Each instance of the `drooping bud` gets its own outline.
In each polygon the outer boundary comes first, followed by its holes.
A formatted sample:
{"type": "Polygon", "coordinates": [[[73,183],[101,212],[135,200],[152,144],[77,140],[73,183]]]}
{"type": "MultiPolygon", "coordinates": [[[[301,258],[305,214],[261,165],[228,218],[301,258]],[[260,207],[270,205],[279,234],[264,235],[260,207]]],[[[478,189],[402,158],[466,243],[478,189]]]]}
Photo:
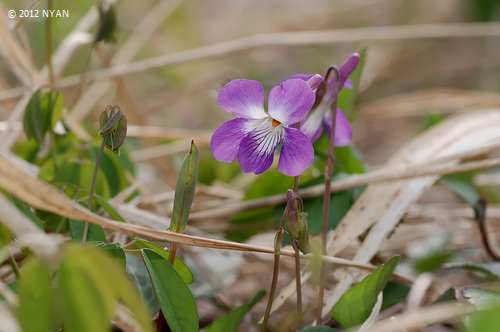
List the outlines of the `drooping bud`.
{"type": "Polygon", "coordinates": [[[106,141],[106,146],[110,149],[115,153],[119,153],[119,148],[123,143],[126,137],[127,131],[127,122],[126,118],[118,105],[113,106],[109,105],[100,115],[99,123],[100,129],[99,133],[106,141]]]}
{"type": "Polygon", "coordinates": [[[308,223],[307,225],[308,214],[305,212],[298,212],[298,231],[299,229],[298,235],[295,240],[298,240],[299,246],[299,250],[305,254],[310,251],[309,250],[309,244],[308,223]]]}
{"type": "Polygon", "coordinates": [[[357,67],[359,63],[360,59],[360,55],[358,53],[354,53],[340,66],[339,71],[339,84],[336,91],[340,91],[345,84],[348,78],[354,71],[357,67]]]}
{"type": "Polygon", "coordinates": [[[321,102],[327,91],[327,84],[324,82],[326,81],[321,81],[317,88],[315,92],[316,97],[315,102],[312,108],[313,109],[315,109],[321,102]]]}
{"type": "Polygon", "coordinates": [[[310,86],[312,90],[316,90],[320,85],[323,81],[323,78],[318,74],[314,74],[308,79],[307,80],[308,85],[310,86]]]}
{"type": "Polygon", "coordinates": [[[294,245],[296,244],[299,250],[305,253],[308,251],[309,243],[308,229],[307,222],[307,217],[309,215],[305,212],[303,212],[303,206],[300,197],[296,196],[293,191],[289,189],[287,192],[287,198],[289,207],[287,213],[288,223],[288,227],[291,240],[294,245]],[[293,199],[296,202],[292,202],[293,199]]]}

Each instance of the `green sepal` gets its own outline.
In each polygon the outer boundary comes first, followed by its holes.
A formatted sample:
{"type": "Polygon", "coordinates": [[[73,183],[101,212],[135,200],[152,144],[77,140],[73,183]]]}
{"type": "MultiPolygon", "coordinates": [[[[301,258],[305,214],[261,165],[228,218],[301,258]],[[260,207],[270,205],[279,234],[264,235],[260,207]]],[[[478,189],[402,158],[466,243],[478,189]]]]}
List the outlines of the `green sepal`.
{"type": "Polygon", "coordinates": [[[192,140],[190,150],[186,156],[181,167],[178,178],[175,191],[173,211],[171,219],[171,225],[170,230],[179,233],[183,233],[185,229],[194,197],[197,180],[199,157],[199,150],[192,140]]]}

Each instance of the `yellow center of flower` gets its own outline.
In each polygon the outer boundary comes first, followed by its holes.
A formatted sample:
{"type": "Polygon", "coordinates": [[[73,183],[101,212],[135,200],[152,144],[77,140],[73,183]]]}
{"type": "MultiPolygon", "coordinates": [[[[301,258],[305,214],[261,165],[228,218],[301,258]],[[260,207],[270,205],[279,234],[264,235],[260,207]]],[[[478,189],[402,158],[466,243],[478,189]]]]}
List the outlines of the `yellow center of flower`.
{"type": "Polygon", "coordinates": [[[276,127],[280,125],[282,123],[274,119],[272,119],[272,127],[276,127]]]}

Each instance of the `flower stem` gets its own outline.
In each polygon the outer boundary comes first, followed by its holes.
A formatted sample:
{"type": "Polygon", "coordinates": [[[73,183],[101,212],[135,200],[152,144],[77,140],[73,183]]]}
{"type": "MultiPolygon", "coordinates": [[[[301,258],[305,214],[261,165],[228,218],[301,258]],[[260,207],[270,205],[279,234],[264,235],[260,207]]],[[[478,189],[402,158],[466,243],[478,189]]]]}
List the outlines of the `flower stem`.
{"type": "Polygon", "coordinates": [[[10,264],[15,275],[18,280],[19,280],[21,276],[20,273],[18,266],[15,260],[12,255],[9,254],[8,258],[9,264],[10,264]]]}
{"type": "Polygon", "coordinates": [[[274,255],[274,259],[273,274],[270,292],[261,330],[263,332],[266,330],[273,302],[276,289],[279,272],[279,266],[281,245],[283,237],[285,224],[288,213],[288,211],[293,204],[300,204],[301,209],[303,209],[303,203],[299,195],[295,195],[289,199],[283,213],[281,222],[280,227],[277,232],[275,236],[274,247],[275,254],[274,255]]]}
{"type": "MultiPolygon", "coordinates": [[[[54,84],[54,75],[52,61],[51,57],[52,55],[52,35],[51,16],[47,17],[45,28],[46,26],[46,40],[45,38],[46,45],[46,49],[47,63],[49,75],[49,82],[52,87],[54,84]]],[[[47,0],[47,8],[49,11],[52,10],[52,0],[47,0]]]]}
{"type": "Polygon", "coordinates": [[[169,261],[173,266],[175,259],[177,247],[177,243],[172,243],[173,244],[170,244],[169,257],[169,261]]]}
{"type": "MultiPolygon", "coordinates": [[[[92,201],[94,193],[98,171],[104,148],[105,147],[108,136],[109,135],[104,135],[103,138],[101,146],[97,157],[93,176],[90,190],[88,200],[88,209],[91,210],[92,206],[92,201]]],[[[88,232],[88,228],[89,226],[87,222],[85,222],[84,229],[82,237],[82,243],[86,243],[87,239],[88,232]]]]}
{"type": "Polygon", "coordinates": [[[300,259],[300,254],[299,249],[296,243],[294,241],[292,244],[295,251],[295,264],[296,282],[297,304],[297,318],[298,330],[299,330],[303,327],[302,306],[301,282],[300,259]]]}
{"type": "MultiPolygon", "coordinates": [[[[293,240],[292,245],[295,251],[295,265],[296,283],[297,305],[297,318],[298,328],[299,330],[303,327],[302,310],[302,305],[301,282],[300,259],[299,247],[293,240]]],[[[298,196],[298,192],[300,181],[300,175],[294,177],[294,194],[298,196]]],[[[300,131],[300,121],[296,125],[296,129],[300,131]]],[[[295,206],[299,205],[295,201],[295,206]]]]}
{"type": "Polygon", "coordinates": [[[266,331],[267,326],[273,301],[275,295],[277,283],[279,272],[280,256],[280,252],[279,250],[283,236],[283,229],[284,228],[280,227],[276,234],[275,239],[275,250],[274,259],[273,274],[270,292],[266,309],[263,322],[261,329],[262,332],[266,331]]]}
{"type": "MultiPolygon", "coordinates": [[[[339,90],[337,86],[334,93],[334,98],[331,105],[332,111],[332,123],[329,150],[327,157],[327,164],[325,168],[325,183],[323,207],[321,240],[322,244],[322,255],[327,255],[327,235],[328,227],[329,211],[331,196],[331,181],[334,168],[334,142],[336,121],[337,109],[337,98],[339,90]]],[[[317,324],[321,326],[322,320],[322,313],[325,282],[325,272],[324,265],[322,262],[320,272],[320,279],[318,299],[316,316],[317,324]]],[[[337,70],[336,71],[337,80],[338,82],[339,76],[337,70]]]]}
{"type": "Polygon", "coordinates": [[[478,222],[479,229],[480,231],[481,237],[485,250],[490,257],[497,262],[500,261],[500,256],[496,254],[491,245],[487,234],[486,223],[486,217],[487,201],[481,197],[477,202],[474,208],[475,212],[475,217],[478,222]]]}
{"type": "Polygon", "coordinates": [[[51,148],[51,152],[54,165],[54,170],[56,174],[58,171],[58,167],[56,158],[57,156],[56,136],[53,130],[52,129],[50,132],[51,143],[50,141],[51,148]]]}

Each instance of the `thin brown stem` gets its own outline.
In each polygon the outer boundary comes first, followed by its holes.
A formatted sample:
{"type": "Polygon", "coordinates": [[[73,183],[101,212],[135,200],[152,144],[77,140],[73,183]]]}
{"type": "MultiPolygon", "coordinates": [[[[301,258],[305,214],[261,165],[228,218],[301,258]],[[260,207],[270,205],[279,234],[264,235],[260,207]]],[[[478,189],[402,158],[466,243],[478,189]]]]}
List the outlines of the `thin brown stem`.
{"type": "MultiPolygon", "coordinates": [[[[303,313],[302,306],[302,302],[301,281],[300,258],[300,254],[299,249],[294,240],[292,243],[295,253],[295,263],[296,283],[297,305],[297,318],[298,330],[302,329],[303,324],[302,311],[303,313]]],[[[300,182],[300,176],[294,176],[294,195],[298,195],[299,186],[300,182]]],[[[296,125],[297,130],[300,130],[300,121],[296,125]]],[[[295,205],[297,208],[298,202],[295,205]]]]}
{"type": "Polygon", "coordinates": [[[283,237],[283,228],[280,228],[276,234],[275,239],[275,251],[274,260],[273,273],[272,282],[271,286],[267,305],[261,329],[262,332],[266,331],[267,326],[270,315],[270,313],[276,290],[277,283],[279,272],[280,254],[279,247],[281,246],[281,242],[283,237]]]}
{"type": "MultiPolygon", "coordinates": [[[[102,154],[107,141],[108,135],[104,135],[106,136],[103,136],[102,143],[97,157],[93,176],[90,190],[88,200],[88,209],[91,210],[92,206],[92,202],[95,188],[100,162],[102,158],[102,154]]],[[[84,229],[82,237],[82,243],[86,243],[87,239],[89,223],[88,225],[87,221],[84,225],[84,229]]]]}
{"type": "MultiPolygon", "coordinates": [[[[52,18],[51,20],[50,14],[47,18],[45,28],[46,26],[46,48],[47,64],[49,76],[49,82],[51,86],[53,86],[55,82],[54,77],[54,72],[52,62],[52,28],[51,24],[52,18]]],[[[52,10],[52,0],[47,0],[47,8],[49,11],[52,10]]]]}
{"type": "Polygon", "coordinates": [[[478,223],[482,241],[486,252],[492,259],[496,261],[500,261],[500,255],[496,254],[492,247],[487,233],[486,224],[486,217],[487,201],[481,198],[477,202],[475,208],[475,216],[478,223]]]}
{"type": "Polygon", "coordinates": [[[280,226],[275,236],[274,247],[274,258],[273,277],[270,291],[267,305],[262,326],[260,331],[265,331],[266,329],[276,290],[278,276],[279,274],[279,263],[281,251],[281,245],[283,237],[285,224],[288,214],[288,212],[292,205],[295,204],[300,205],[300,209],[303,209],[303,205],[302,201],[300,197],[295,195],[289,199],[282,215],[280,226]]]}
{"type": "Polygon", "coordinates": [[[294,243],[293,242],[293,247],[295,251],[295,265],[296,281],[297,303],[297,318],[298,330],[300,330],[303,326],[303,316],[302,303],[301,282],[300,259],[300,254],[298,246],[294,243]]]}
{"type": "Polygon", "coordinates": [[[173,243],[171,244],[170,245],[169,258],[169,262],[172,264],[174,264],[177,248],[178,247],[177,243],[173,243]]]}
{"type": "MultiPolygon", "coordinates": [[[[327,157],[327,164],[325,168],[325,178],[324,199],[323,204],[322,227],[321,241],[322,245],[322,255],[327,255],[327,237],[328,227],[329,211],[331,195],[331,181],[334,168],[334,142],[336,121],[338,88],[335,94],[331,107],[332,111],[332,123],[329,150],[327,157]]],[[[324,264],[321,264],[320,275],[320,280],[317,305],[316,318],[318,325],[321,325],[322,319],[322,311],[324,294],[325,280],[325,273],[324,264]]],[[[336,71],[337,87],[339,76],[338,71],[333,67],[331,68],[336,71]]]]}

